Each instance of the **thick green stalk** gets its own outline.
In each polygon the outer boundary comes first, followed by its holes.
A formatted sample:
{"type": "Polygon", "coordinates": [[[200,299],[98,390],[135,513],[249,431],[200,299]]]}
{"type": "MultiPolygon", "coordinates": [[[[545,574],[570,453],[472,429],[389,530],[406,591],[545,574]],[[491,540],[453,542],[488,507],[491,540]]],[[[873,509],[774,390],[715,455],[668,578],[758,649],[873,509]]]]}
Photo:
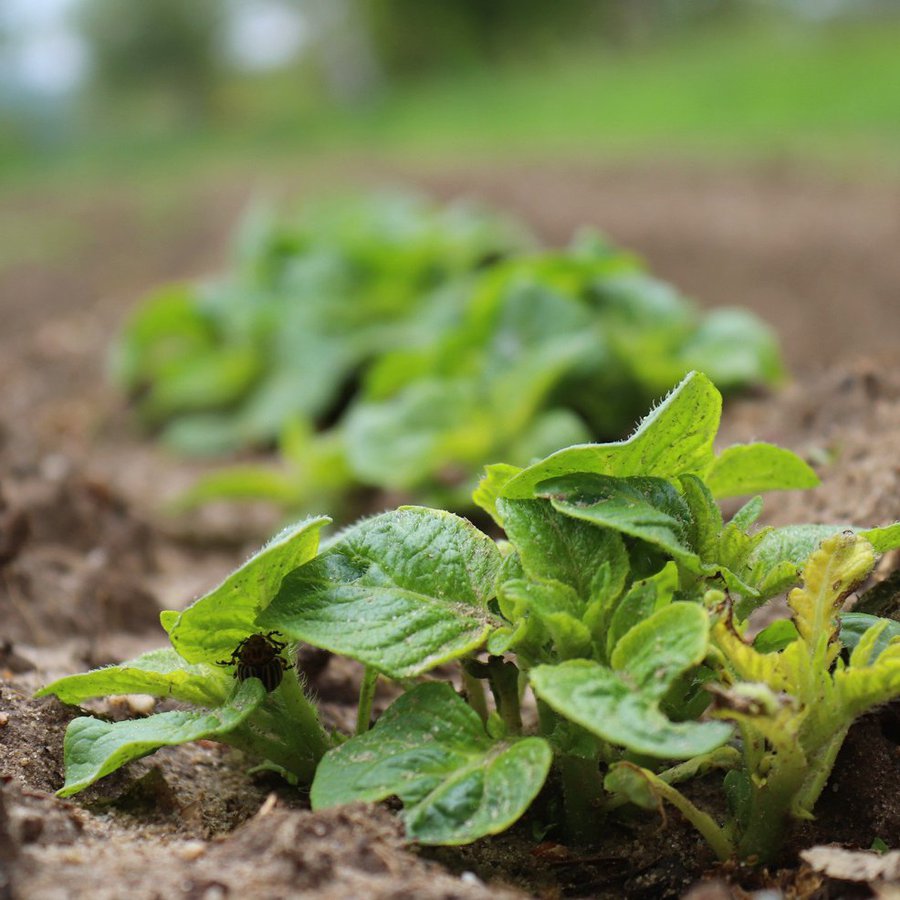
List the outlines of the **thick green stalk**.
{"type": "Polygon", "coordinates": [[[355,734],[360,735],[369,730],[375,691],[379,674],[374,668],[367,666],[365,670],[361,684],[358,705],[356,728],[355,734]]]}
{"type": "Polygon", "coordinates": [[[558,758],[558,767],[562,779],[567,838],[575,843],[588,843],[595,838],[598,817],[602,814],[601,809],[604,793],[598,759],[569,755],[563,755],[558,758]]]}
{"type": "Polygon", "coordinates": [[[303,747],[307,753],[317,761],[331,748],[332,743],[330,737],[320,724],[316,707],[306,696],[295,672],[290,668],[286,673],[278,689],[278,697],[283,703],[290,720],[286,727],[290,729],[291,743],[303,747]]]}
{"type": "Polygon", "coordinates": [[[489,681],[494,698],[498,713],[511,734],[519,734],[522,730],[519,690],[519,671],[514,664],[506,662],[501,657],[491,657],[487,665],[489,681]]]}
{"type": "Polygon", "coordinates": [[[659,796],[677,808],[684,816],[702,835],[721,861],[726,861],[734,855],[735,848],[726,830],[717,824],[710,815],[699,809],[678,790],[659,777],[643,768],[641,772],[659,796]]]}
{"type": "MultiPolygon", "coordinates": [[[[692,758],[660,772],[657,777],[671,786],[697,777],[715,769],[733,770],[740,765],[740,753],[735,748],[724,746],[702,755],[692,758]]],[[[604,810],[608,812],[619,808],[629,802],[628,797],[621,795],[607,796],[603,804],[604,810]]]]}
{"type": "Polygon", "coordinates": [[[298,752],[297,748],[268,734],[261,733],[247,722],[218,739],[249,754],[266,760],[297,776],[300,781],[307,784],[312,781],[320,757],[314,757],[303,752],[298,752]]]}
{"type": "Polygon", "coordinates": [[[463,665],[462,670],[462,678],[467,700],[469,704],[478,714],[482,721],[486,723],[488,718],[489,712],[486,700],[483,681],[469,673],[463,665]]]}
{"type": "Polygon", "coordinates": [[[818,752],[810,761],[810,773],[807,777],[801,790],[797,793],[794,805],[798,808],[811,811],[825,786],[834,766],[836,760],[850,727],[849,724],[839,730],[818,752]]]}
{"type": "Polygon", "coordinates": [[[803,753],[797,748],[790,750],[783,746],[773,757],[770,768],[760,783],[756,778],[751,778],[751,798],[749,815],[737,846],[738,857],[745,860],[754,859],[757,864],[765,864],[772,861],[781,845],[791,809],[806,772],[806,762],[803,753]]]}

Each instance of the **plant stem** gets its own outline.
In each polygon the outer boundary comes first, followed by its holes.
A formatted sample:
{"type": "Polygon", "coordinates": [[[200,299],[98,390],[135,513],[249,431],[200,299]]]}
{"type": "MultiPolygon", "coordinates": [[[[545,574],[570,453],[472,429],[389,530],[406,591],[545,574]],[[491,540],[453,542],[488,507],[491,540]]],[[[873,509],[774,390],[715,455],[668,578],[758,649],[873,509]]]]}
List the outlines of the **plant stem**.
{"type": "Polygon", "coordinates": [[[295,671],[289,669],[283,678],[278,690],[279,698],[283,703],[294,730],[291,736],[291,742],[301,746],[306,754],[318,761],[331,747],[332,741],[320,724],[316,708],[305,695],[295,671]]]}
{"type": "Polygon", "coordinates": [[[558,758],[558,764],[563,786],[567,836],[573,843],[587,843],[593,838],[604,792],[597,759],[580,757],[572,755],[564,755],[558,758]]]}
{"type": "Polygon", "coordinates": [[[514,664],[506,662],[501,657],[491,657],[488,663],[490,684],[497,708],[498,713],[511,734],[521,734],[522,727],[519,694],[519,673],[517,668],[514,664]]]}
{"type": "Polygon", "coordinates": [[[360,735],[369,730],[373,703],[379,673],[372,667],[366,666],[361,684],[358,705],[356,728],[355,734],[360,735]]]}
{"type": "Polygon", "coordinates": [[[296,748],[292,747],[286,742],[278,740],[269,735],[261,733],[246,723],[220,737],[223,742],[252,755],[265,759],[296,775],[301,782],[311,783],[320,757],[315,758],[307,753],[298,752],[296,748]]]}
{"type": "MultiPolygon", "coordinates": [[[[740,765],[741,759],[739,751],[727,746],[718,748],[710,752],[671,767],[659,773],[655,776],[669,785],[677,784],[686,781],[715,769],[734,769],[740,765]]],[[[623,795],[614,795],[606,799],[603,804],[604,810],[611,811],[619,808],[629,802],[628,798],[623,795]]]]}
{"type": "Polygon", "coordinates": [[[845,739],[849,729],[849,725],[840,729],[810,761],[810,773],[803,786],[794,799],[793,805],[798,808],[811,811],[815,805],[833,769],[836,759],[845,739]]]}
{"type": "Polygon", "coordinates": [[[476,711],[483,722],[487,722],[489,713],[488,709],[482,680],[470,674],[465,667],[462,667],[462,679],[469,705],[476,711]]]}
{"type": "Polygon", "coordinates": [[[647,779],[658,795],[679,810],[684,816],[701,834],[721,861],[726,861],[734,855],[735,848],[726,831],[714,821],[712,817],[698,808],[679,791],[661,778],[645,769],[640,769],[641,774],[647,779]]]}
{"type": "Polygon", "coordinates": [[[770,768],[761,784],[751,777],[752,790],[750,811],[745,829],[738,843],[737,852],[741,859],[755,858],[758,863],[765,864],[772,861],[781,844],[792,803],[803,781],[806,768],[805,755],[797,748],[789,748],[785,745],[778,748],[770,768]]]}

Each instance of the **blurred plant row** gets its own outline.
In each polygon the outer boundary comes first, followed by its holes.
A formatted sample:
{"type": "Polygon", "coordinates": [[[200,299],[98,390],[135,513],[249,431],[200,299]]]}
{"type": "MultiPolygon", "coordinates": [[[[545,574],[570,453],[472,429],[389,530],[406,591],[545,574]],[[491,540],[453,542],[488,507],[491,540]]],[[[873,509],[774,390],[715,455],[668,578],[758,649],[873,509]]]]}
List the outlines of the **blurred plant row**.
{"type": "Polygon", "coordinates": [[[777,382],[783,371],[771,330],[745,310],[723,309],[703,313],[671,286],[649,275],[638,258],[585,231],[564,250],[539,249],[520,223],[464,204],[442,206],[407,195],[383,195],[313,207],[289,220],[261,210],[251,213],[240,230],[230,271],[209,282],[167,285],[147,299],[132,317],[116,348],[114,369],[146,428],[157,430],[167,445],[188,454],[216,454],[279,445],[282,466],[240,464],[211,473],[184,498],[188,505],[218,498],[266,498],[293,510],[323,503],[353,515],[352,493],[367,488],[406,493],[454,508],[467,506],[478,469],[487,459],[501,458],[520,466],[568,444],[623,436],[646,408],[691,369],[703,370],[724,391],[777,382]]]}

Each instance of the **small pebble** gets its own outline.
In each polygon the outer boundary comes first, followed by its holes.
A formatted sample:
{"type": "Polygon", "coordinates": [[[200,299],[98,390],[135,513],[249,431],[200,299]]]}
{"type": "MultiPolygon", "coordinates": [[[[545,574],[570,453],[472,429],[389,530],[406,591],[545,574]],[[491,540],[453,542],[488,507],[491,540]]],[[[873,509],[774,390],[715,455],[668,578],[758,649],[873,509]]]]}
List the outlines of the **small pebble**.
{"type": "Polygon", "coordinates": [[[9,721],[9,714],[5,712],[0,712],[0,727],[6,726],[9,721]]]}
{"type": "Polygon", "coordinates": [[[192,861],[197,859],[206,852],[206,843],[197,839],[192,841],[187,841],[183,843],[175,849],[176,856],[185,861],[192,861]]]}
{"type": "Polygon", "coordinates": [[[132,694],[126,696],[126,703],[133,713],[140,715],[149,715],[153,712],[157,699],[150,695],[140,694],[132,694]]]}

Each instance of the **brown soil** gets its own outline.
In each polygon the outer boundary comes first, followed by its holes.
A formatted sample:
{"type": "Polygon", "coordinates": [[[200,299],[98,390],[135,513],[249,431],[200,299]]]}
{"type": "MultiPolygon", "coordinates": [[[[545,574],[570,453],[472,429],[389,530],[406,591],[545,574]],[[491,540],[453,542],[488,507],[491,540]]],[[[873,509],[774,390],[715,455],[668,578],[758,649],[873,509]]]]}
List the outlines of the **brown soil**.
{"type": "MultiPolygon", "coordinates": [[[[424,852],[404,847],[397,820],[387,810],[359,807],[313,815],[303,795],[268,775],[248,775],[245,761],[225,747],[204,743],[169,749],[134,763],[67,803],[51,795],[62,782],[62,733],[75,710],[30,695],[54,676],[120,660],[163,642],[156,618],[161,608],[183,605],[229,572],[275,521],[267,511],[232,518],[218,513],[175,523],[160,514],[160,501],[190,483],[200,467],[169,458],[137,435],[103,376],[106,343],[142,290],[158,281],[202,273],[224,258],[227,229],[247,197],[247,190],[200,185],[149,216],[128,192],[111,199],[21,198],[0,209],[2,223],[68,221],[79,240],[50,260],[14,263],[0,272],[0,641],[0,898],[286,896],[428,898],[507,896],[678,897],[703,880],[690,896],[737,897],[766,886],[796,897],[870,896],[868,889],[828,880],[798,862],[797,851],[828,840],[866,849],[875,838],[900,842],[900,728],[896,707],[865,718],[851,731],[814,823],[799,830],[773,874],[717,866],[695,834],[672,812],[665,830],[651,817],[637,817],[587,852],[535,837],[526,821],[506,835],[465,848],[424,852]]],[[[795,449],[816,464],[824,485],[812,492],[771,496],[765,521],[844,521],[873,525],[900,519],[900,368],[892,355],[900,329],[899,188],[889,185],[839,183],[786,171],[701,172],[684,170],[552,168],[513,171],[417,172],[412,179],[440,196],[475,195],[525,217],[544,238],[561,243],[579,224],[592,223],[647,257],[655,270],[708,304],[740,304],[758,310],[780,331],[796,381],[774,396],[737,400],[727,410],[722,442],[765,438],[795,449]]],[[[306,661],[330,724],[351,723],[356,669],[336,660],[318,673],[312,657],[306,661]]],[[[397,171],[352,169],[341,178],[363,182],[399,177],[397,171]]],[[[141,701],[105,701],[106,715],[145,714],[141,701]]],[[[299,197],[314,177],[289,185],[299,197]]]]}

